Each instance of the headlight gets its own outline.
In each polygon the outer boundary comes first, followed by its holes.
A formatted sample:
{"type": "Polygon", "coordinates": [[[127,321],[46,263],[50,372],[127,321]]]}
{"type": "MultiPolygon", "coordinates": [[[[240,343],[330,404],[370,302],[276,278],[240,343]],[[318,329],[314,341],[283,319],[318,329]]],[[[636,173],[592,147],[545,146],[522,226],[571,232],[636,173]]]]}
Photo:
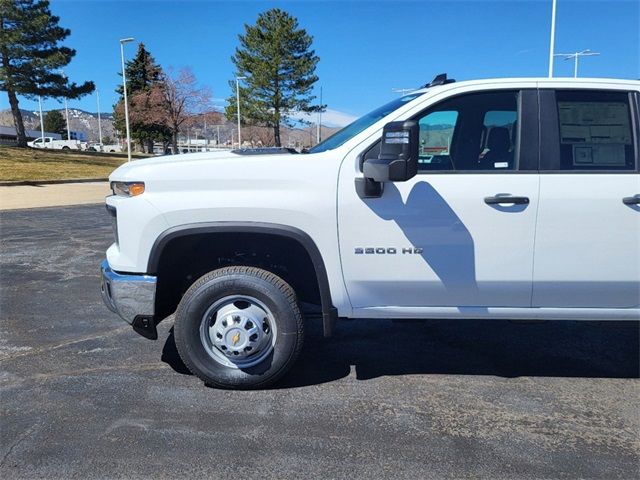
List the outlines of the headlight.
{"type": "Polygon", "coordinates": [[[129,197],[137,196],[145,192],[145,184],[142,182],[117,182],[117,181],[110,184],[112,190],[115,195],[129,197]]]}

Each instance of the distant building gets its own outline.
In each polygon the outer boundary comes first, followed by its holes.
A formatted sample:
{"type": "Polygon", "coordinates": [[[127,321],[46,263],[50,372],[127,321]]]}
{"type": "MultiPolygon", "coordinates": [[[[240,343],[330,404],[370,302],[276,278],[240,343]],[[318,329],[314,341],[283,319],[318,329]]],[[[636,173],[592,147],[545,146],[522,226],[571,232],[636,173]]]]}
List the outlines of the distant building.
{"type": "MultiPolygon", "coordinates": [[[[0,125],[0,145],[13,145],[17,144],[17,136],[16,129],[13,127],[0,125]]],[[[42,136],[42,132],[39,130],[27,130],[25,131],[28,142],[29,141],[42,136]]],[[[55,139],[62,139],[62,136],[59,134],[45,131],[44,134],[45,137],[51,137],[55,139]]]]}
{"type": "Polygon", "coordinates": [[[70,131],[70,139],[72,140],[76,140],[84,142],[87,141],[87,137],[85,133],[86,132],[76,131],[72,131],[74,130],[70,131]]]}

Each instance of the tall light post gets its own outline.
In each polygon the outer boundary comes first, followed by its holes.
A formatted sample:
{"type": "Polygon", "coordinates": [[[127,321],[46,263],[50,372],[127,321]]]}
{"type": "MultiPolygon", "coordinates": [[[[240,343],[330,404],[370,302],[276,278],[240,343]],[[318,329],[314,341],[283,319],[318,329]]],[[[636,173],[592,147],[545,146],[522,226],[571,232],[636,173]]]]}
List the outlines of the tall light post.
{"type": "Polygon", "coordinates": [[[237,108],[237,117],[238,139],[238,148],[241,148],[241,123],[240,106],[239,85],[239,81],[247,78],[244,76],[238,76],[240,77],[236,77],[236,86],[237,108]]]}
{"type": "MultiPolygon", "coordinates": [[[[67,134],[67,140],[71,140],[70,135],[70,127],[69,120],[68,105],[66,96],[64,97],[65,113],[66,120],[67,134]]],[[[59,71],[62,77],[66,80],[67,78],[63,70],[59,71]]]]}
{"type": "Polygon", "coordinates": [[[562,57],[566,60],[574,59],[574,78],[577,78],[578,74],[578,67],[579,57],[584,56],[596,56],[601,54],[598,52],[593,52],[588,49],[579,52],[569,53],[564,53],[554,54],[554,56],[562,57]]]}
{"type": "Polygon", "coordinates": [[[66,96],[64,99],[66,117],[67,135],[67,140],[71,140],[70,135],[70,124],[69,119],[68,104],[66,96]]]}
{"type": "Polygon", "coordinates": [[[99,91],[100,90],[96,89],[97,111],[98,119],[99,141],[100,145],[100,149],[102,152],[103,146],[101,123],[100,102],[99,91]]]}
{"type": "Polygon", "coordinates": [[[39,110],[40,123],[41,131],[41,136],[42,148],[46,147],[44,135],[43,113],[42,110],[42,101],[41,96],[38,96],[39,110]]]}
{"type": "Polygon", "coordinates": [[[320,143],[321,139],[321,126],[322,106],[322,85],[320,88],[320,108],[318,111],[317,129],[317,133],[316,144],[320,143]]]}
{"type": "Polygon", "coordinates": [[[550,37],[549,58],[548,77],[551,78],[553,77],[553,70],[554,52],[555,34],[556,12],[556,4],[557,0],[552,0],[552,7],[551,30],[550,37]]]}
{"type": "Polygon", "coordinates": [[[124,44],[131,42],[135,39],[130,37],[128,38],[120,39],[121,61],[122,68],[123,88],[124,97],[125,117],[126,134],[127,150],[128,162],[132,161],[131,160],[131,149],[130,128],[128,110],[127,88],[126,83],[126,77],[124,57],[124,44]]]}

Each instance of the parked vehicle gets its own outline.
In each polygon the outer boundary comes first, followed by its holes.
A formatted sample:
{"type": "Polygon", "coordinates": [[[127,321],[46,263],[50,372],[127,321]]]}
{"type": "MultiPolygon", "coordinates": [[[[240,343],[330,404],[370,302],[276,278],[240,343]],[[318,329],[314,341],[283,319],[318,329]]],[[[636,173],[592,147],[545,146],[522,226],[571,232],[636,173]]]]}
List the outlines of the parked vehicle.
{"type": "Polygon", "coordinates": [[[82,150],[86,148],[87,144],[82,142],[78,140],[65,140],[55,139],[52,137],[39,137],[34,140],[30,142],[28,142],[28,146],[35,148],[62,149],[60,150],[82,150]]]}
{"type": "Polygon", "coordinates": [[[103,144],[102,147],[102,151],[105,152],[114,153],[118,153],[123,151],[122,146],[118,144],[103,144]]]}
{"type": "Polygon", "coordinates": [[[122,147],[118,144],[102,144],[98,142],[89,144],[87,150],[91,151],[104,152],[111,153],[122,152],[122,147]]]}
{"type": "Polygon", "coordinates": [[[639,115],[640,81],[591,79],[509,79],[454,82],[441,75],[432,82],[369,113],[304,154],[243,150],[146,159],[122,165],[110,177],[113,194],[105,199],[114,224],[115,240],[102,264],[102,291],[106,305],[148,338],[157,338],[156,323],[175,312],[174,334],[178,350],[188,368],[209,385],[231,388],[259,388],[278,380],[291,366],[301,349],[305,328],[300,305],[319,304],[326,336],[330,336],[336,318],[640,320],[640,224],[639,115]]]}

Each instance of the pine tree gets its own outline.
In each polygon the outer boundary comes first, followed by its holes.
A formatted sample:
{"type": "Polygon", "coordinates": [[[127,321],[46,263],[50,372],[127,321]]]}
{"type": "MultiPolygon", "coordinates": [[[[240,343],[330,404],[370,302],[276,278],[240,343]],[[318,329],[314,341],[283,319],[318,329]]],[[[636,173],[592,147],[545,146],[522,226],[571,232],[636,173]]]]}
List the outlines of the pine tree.
{"type": "Polygon", "coordinates": [[[63,134],[66,132],[66,122],[64,117],[60,111],[56,110],[51,110],[45,115],[43,119],[43,123],[45,131],[54,133],[63,134]]]}
{"type": "MultiPolygon", "coordinates": [[[[148,153],[152,153],[154,141],[169,139],[171,135],[167,128],[153,120],[157,116],[153,110],[158,108],[157,104],[149,100],[150,92],[162,84],[163,75],[162,68],[156,63],[154,58],[146,49],[144,44],[140,43],[135,57],[131,60],[126,62],[125,68],[130,115],[130,122],[131,137],[147,147],[148,153]],[[137,115],[131,115],[134,111],[137,115]]],[[[125,125],[123,100],[123,88],[121,84],[115,91],[122,97],[114,107],[114,117],[116,129],[121,132],[125,132],[125,125]]]]}
{"type": "MultiPolygon", "coordinates": [[[[255,25],[245,25],[244,35],[239,35],[240,45],[236,50],[232,60],[236,68],[236,77],[245,76],[246,80],[240,90],[241,115],[244,122],[267,126],[273,129],[276,146],[281,146],[280,133],[280,124],[291,125],[290,118],[293,113],[316,111],[323,106],[311,105],[315,97],[310,93],[314,84],[318,79],[314,72],[319,59],[311,48],[312,38],[305,30],[298,28],[298,20],[281,9],[274,8],[260,14],[255,25]]],[[[227,99],[226,118],[237,118],[236,105],[236,85],[234,80],[229,83],[234,94],[227,99]]]]}
{"type": "MultiPolygon", "coordinates": [[[[135,58],[126,62],[125,69],[127,84],[127,94],[129,95],[150,89],[151,87],[160,82],[162,74],[162,68],[156,62],[154,58],[146,48],[144,43],[139,43],[135,58]]],[[[120,95],[123,96],[123,88],[120,84],[115,91],[120,95]]]]}
{"type": "Polygon", "coordinates": [[[69,64],[76,52],[72,49],[58,44],[70,35],[70,30],[58,26],[59,18],[51,14],[48,0],[0,0],[0,90],[7,92],[18,139],[18,146],[26,146],[25,128],[19,106],[17,95],[33,98],[37,96],[76,98],[92,92],[94,88],[93,82],[85,82],[80,85],[69,82],[59,69],[69,64]]]}

